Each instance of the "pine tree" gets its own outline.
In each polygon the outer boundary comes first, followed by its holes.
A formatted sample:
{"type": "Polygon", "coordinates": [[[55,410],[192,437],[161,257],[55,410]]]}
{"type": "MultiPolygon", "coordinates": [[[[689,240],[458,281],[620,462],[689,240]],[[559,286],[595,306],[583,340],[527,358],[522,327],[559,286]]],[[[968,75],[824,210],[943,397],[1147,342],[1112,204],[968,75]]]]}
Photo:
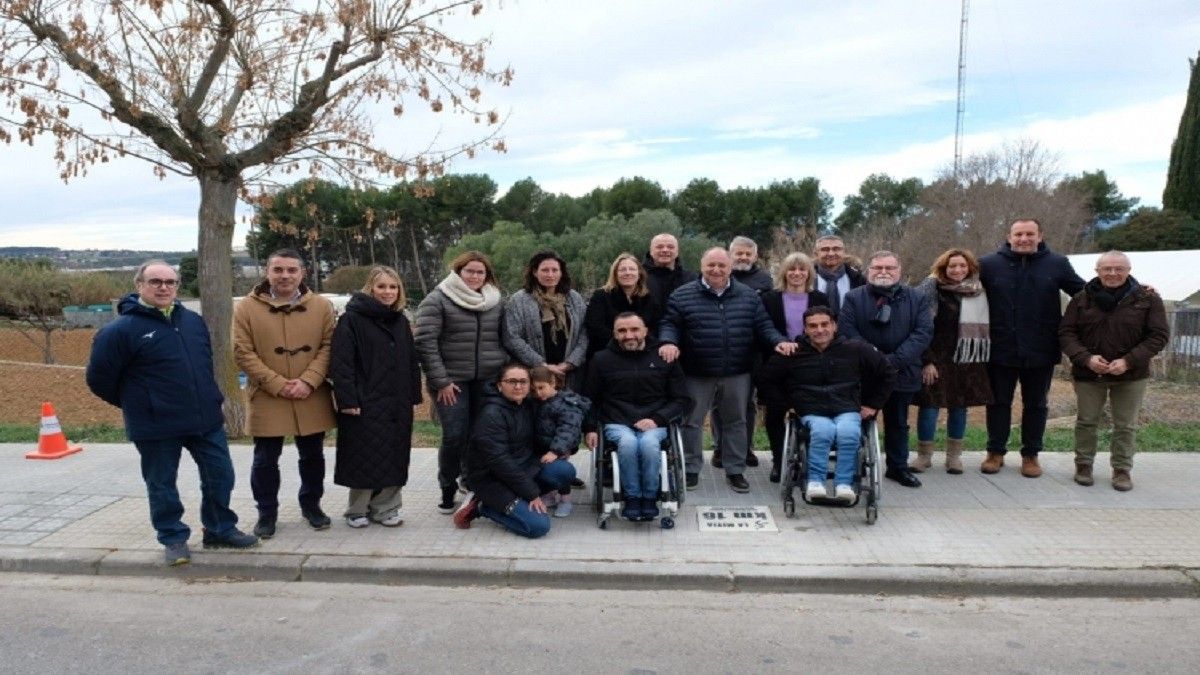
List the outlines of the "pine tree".
{"type": "Polygon", "coordinates": [[[1190,59],[1191,73],[1187,97],[1181,118],[1178,133],[1172,147],[1166,186],[1163,195],[1163,207],[1186,212],[1200,219],[1200,53],[1197,59],[1190,59]]]}

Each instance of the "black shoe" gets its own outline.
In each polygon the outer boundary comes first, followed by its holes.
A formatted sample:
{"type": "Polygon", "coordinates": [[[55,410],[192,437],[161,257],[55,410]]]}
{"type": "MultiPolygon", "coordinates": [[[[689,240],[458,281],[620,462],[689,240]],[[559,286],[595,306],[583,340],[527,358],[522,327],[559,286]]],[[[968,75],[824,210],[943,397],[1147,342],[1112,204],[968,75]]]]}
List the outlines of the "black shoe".
{"type": "Polygon", "coordinates": [[[640,497],[631,497],[627,496],[624,500],[624,506],[621,514],[625,519],[636,522],[642,520],[642,501],[640,497]]]}
{"type": "Polygon", "coordinates": [[[222,536],[218,536],[206,530],[204,532],[202,541],[203,545],[206,549],[218,549],[222,548],[243,549],[252,547],[259,544],[259,538],[253,535],[246,534],[234,528],[229,534],[222,536]]]}
{"type": "Polygon", "coordinates": [[[276,529],[276,516],[262,516],[260,515],[253,530],[253,534],[261,539],[270,539],[275,535],[276,529]]]}
{"type": "Polygon", "coordinates": [[[577,477],[577,478],[572,479],[571,484],[571,489],[582,489],[586,487],[586,483],[581,479],[577,477]]]}
{"type": "Polygon", "coordinates": [[[698,473],[687,473],[685,481],[686,490],[694,490],[698,488],[699,482],[699,477],[698,473]]]}
{"type": "Polygon", "coordinates": [[[305,519],[314,530],[324,530],[329,528],[331,524],[331,519],[318,507],[302,509],[302,514],[305,519]]]}
{"type": "Polygon", "coordinates": [[[448,515],[454,513],[456,506],[454,499],[457,492],[457,485],[453,485],[441,488],[441,500],[436,509],[441,513],[448,515]]]}
{"type": "Polygon", "coordinates": [[[888,469],[885,473],[885,477],[894,481],[905,487],[916,488],[921,487],[922,483],[915,475],[907,469],[888,469]]]}
{"type": "Polygon", "coordinates": [[[751,490],[749,484],[743,475],[739,474],[727,476],[727,482],[734,491],[740,493],[747,493],[751,490]]]}
{"type": "Polygon", "coordinates": [[[655,497],[643,497],[641,500],[641,521],[652,521],[658,517],[660,512],[657,506],[657,501],[655,497]]]}
{"type": "Polygon", "coordinates": [[[746,458],[745,465],[748,467],[758,467],[760,463],[759,459],[753,451],[748,451],[746,458]]]}
{"type": "Polygon", "coordinates": [[[773,462],[769,478],[770,482],[775,483],[779,483],[781,480],[781,469],[778,464],[774,463],[773,462]]]}
{"type": "Polygon", "coordinates": [[[714,450],[711,457],[711,466],[715,468],[719,469],[723,468],[723,464],[721,454],[719,450],[714,450]]]}

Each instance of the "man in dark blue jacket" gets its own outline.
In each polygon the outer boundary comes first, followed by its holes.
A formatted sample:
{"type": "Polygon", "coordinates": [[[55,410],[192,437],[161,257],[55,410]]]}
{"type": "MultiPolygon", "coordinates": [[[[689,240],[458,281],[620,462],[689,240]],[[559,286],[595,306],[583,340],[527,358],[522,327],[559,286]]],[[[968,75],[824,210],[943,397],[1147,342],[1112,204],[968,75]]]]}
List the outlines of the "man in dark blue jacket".
{"type": "Polygon", "coordinates": [[[791,354],[796,346],[775,328],[756,292],[731,278],[732,259],[723,248],[712,248],[701,259],[701,278],[681,286],[669,297],[666,314],[660,325],[660,356],[669,363],[680,357],[686,379],[688,394],[696,404],[682,426],[686,457],[687,489],[696,489],[703,461],[701,440],[704,417],[716,401],[716,414],[721,418],[724,432],[720,438],[722,458],[728,482],[736,492],[749,492],[749,485],[743,475],[746,464],[746,408],[751,386],[750,372],[757,357],[758,344],[773,346],[778,353],[791,354]]]}
{"type": "Polygon", "coordinates": [[[1061,358],[1058,331],[1061,315],[1061,291],[1073,296],[1086,285],[1065,256],[1051,252],[1044,243],[1040,223],[1033,219],[1018,219],[1011,224],[1006,243],[996,252],[980,258],[980,277],[988,298],[991,342],[991,353],[988,370],[994,403],[987,406],[987,455],[981,466],[982,473],[995,474],[1003,467],[1011,423],[1011,411],[1016,385],[1020,382],[1022,397],[1022,475],[1036,479],[1043,472],[1038,462],[1048,413],[1047,400],[1054,368],[1061,358]]]}
{"type": "Polygon", "coordinates": [[[908,487],[920,487],[921,483],[908,467],[908,409],[913,395],[921,389],[922,355],[933,338],[933,321],[929,296],[902,283],[902,267],[897,256],[889,251],[878,251],[871,256],[867,271],[867,285],[852,290],[844,297],[838,322],[841,334],[849,338],[860,338],[878,348],[898,372],[896,384],[882,409],[884,424],[887,469],[884,476],[908,487]]]}
{"type": "Polygon", "coordinates": [[[184,510],[175,483],[182,448],[187,447],[197,465],[201,479],[201,520],[204,526],[204,548],[245,548],[258,544],[257,538],[236,529],[237,515],[229,508],[234,472],[223,427],[222,396],[215,380],[209,334],[202,318],[176,301],[178,278],[174,270],[160,259],[142,263],[135,275],[136,291],[118,302],[119,318],[101,329],[95,337],[86,373],[87,385],[96,396],[122,409],[127,435],[141,455],[141,471],[147,487],[152,522],[159,542],[165,546],[165,562],[172,567],[191,561],[187,543],[191,530],[181,520],[184,510]]]}

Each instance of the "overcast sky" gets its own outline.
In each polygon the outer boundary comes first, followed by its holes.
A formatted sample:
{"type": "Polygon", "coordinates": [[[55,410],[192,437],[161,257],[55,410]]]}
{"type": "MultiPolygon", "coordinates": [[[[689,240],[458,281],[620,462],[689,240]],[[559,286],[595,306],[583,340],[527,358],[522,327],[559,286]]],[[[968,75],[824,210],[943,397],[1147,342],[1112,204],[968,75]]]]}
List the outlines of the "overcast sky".
{"type": "MultiPolygon", "coordinates": [[[[515,181],[530,175],[547,191],[578,195],[626,176],[642,175],[675,192],[696,176],[716,179],[724,189],[815,176],[835,198],[837,207],[872,172],[928,180],[952,160],[960,2],[800,1],[612,0],[588,3],[563,0],[506,0],[465,25],[474,34],[492,34],[491,66],[512,65],[517,76],[510,89],[485,88],[485,100],[506,115],[507,154],[486,153],[454,164],[450,171],[490,174],[503,192],[515,181]]],[[[1033,138],[1058,155],[1063,172],[1105,169],[1126,195],[1160,205],[1168,158],[1185,97],[1189,59],[1200,49],[1200,4],[1195,0],[975,0],[971,5],[967,58],[966,153],[981,152],[1020,138],[1033,138]]],[[[198,188],[183,178],[156,180],[146,165],[131,160],[107,165],[66,187],[57,179],[49,142],[34,148],[0,145],[0,245],[45,245],[66,248],[131,248],[185,250],[195,248],[198,188]]],[[[395,149],[419,149],[436,133],[453,140],[459,126],[406,116],[397,123],[382,120],[377,133],[395,149]]]]}

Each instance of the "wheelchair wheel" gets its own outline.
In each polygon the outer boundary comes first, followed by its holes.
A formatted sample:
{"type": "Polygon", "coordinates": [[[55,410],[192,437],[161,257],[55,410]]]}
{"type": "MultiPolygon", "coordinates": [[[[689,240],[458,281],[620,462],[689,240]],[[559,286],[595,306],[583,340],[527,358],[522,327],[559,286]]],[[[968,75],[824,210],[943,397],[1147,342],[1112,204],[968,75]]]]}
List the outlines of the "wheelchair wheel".
{"type": "Polygon", "coordinates": [[[796,500],[793,498],[786,498],[783,503],[783,508],[785,516],[790,519],[796,517],[796,500]]]}
{"type": "Polygon", "coordinates": [[[866,494],[866,523],[869,525],[873,525],[877,521],[878,515],[878,508],[873,491],[866,494]]]}
{"type": "Polygon", "coordinates": [[[783,442],[783,451],[781,459],[781,498],[784,503],[786,514],[788,501],[792,502],[792,511],[794,514],[795,506],[793,495],[794,483],[792,465],[795,455],[795,448],[796,436],[794,432],[794,420],[790,418],[785,423],[785,434],[783,442]]]}
{"type": "Polygon", "coordinates": [[[671,517],[664,517],[660,519],[660,525],[661,529],[673,529],[675,525],[674,519],[671,517]]]}
{"type": "Polygon", "coordinates": [[[592,470],[592,506],[595,513],[602,513],[603,509],[604,495],[604,490],[602,482],[603,474],[603,459],[605,451],[602,439],[596,449],[592,451],[593,455],[592,470]]]}
{"type": "Polygon", "coordinates": [[[669,428],[669,450],[668,455],[670,460],[673,480],[673,496],[681,508],[684,503],[686,494],[684,452],[681,429],[677,424],[672,424],[669,428]]]}

